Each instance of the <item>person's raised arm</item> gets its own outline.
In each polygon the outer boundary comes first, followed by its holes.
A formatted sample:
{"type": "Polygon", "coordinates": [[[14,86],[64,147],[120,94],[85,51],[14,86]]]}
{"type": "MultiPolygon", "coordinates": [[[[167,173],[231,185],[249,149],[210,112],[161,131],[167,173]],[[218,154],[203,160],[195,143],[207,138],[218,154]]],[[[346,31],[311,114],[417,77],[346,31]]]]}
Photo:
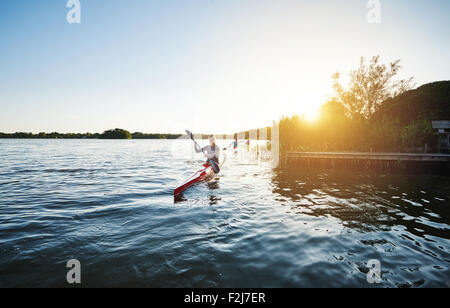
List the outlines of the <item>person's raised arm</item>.
{"type": "Polygon", "coordinates": [[[203,148],[202,150],[196,142],[194,144],[195,152],[198,153],[203,152],[203,148]]]}

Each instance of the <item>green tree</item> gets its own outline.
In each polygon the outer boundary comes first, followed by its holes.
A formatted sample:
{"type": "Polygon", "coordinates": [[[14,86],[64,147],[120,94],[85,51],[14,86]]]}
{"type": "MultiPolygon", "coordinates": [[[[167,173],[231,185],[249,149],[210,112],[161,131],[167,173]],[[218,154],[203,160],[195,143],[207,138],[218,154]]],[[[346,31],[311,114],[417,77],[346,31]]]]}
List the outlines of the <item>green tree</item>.
{"type": "Polygon", "coordinates": [[[344,89],[340,82],[340,74],[338,71],[332,76],[334,80],[335,99],[340,100],[348,110],[352,117],[359,117],[369,119],[378,109],[381,104],[388,99],[399,95],[410,89],[414,86],[413,78],[399,80],[395,82],[394,78],[398,73],[401,68],[400,60],[393,61],[388,65],[380,63],[380,56],[374,56],[367,64],[365,58],[361,57],[359,68],[350,72],[350,80],[348,90],[344,89]]]}
{"type": "Polygon", "coordinates": [[[131,133],[126,130],[120,129],[121,128],[117,128],[115,129],[107,130],[100,135],[100,139],[132,139],[132,137],[131,133]]]}

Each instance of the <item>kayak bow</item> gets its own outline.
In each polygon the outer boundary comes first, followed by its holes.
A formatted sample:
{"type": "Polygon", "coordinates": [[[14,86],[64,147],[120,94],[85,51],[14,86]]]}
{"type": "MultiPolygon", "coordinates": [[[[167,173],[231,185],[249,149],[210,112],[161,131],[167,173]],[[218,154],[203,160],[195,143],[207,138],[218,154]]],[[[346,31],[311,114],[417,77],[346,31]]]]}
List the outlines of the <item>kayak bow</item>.
{"type": "Polygon", "coordinates": [[[199,170],[193,174],[183,182],[175,188],[174,192],[174,196],[175,198],[188,188],[204,180],[214,173],[214,172],[213,168],[209,165],[205,166],[204,168],[199,170]]]}

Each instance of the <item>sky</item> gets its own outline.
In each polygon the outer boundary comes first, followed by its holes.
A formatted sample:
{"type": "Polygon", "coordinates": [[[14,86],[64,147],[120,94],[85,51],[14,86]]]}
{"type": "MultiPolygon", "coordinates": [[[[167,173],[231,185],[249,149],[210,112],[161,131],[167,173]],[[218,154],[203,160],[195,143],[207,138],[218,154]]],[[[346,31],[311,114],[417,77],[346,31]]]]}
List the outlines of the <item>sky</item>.
{"type": "Polygon", "coordinates": [[[415,77],[417,86],[434,81],[450,79],[450,35],[450,0],[380,0],[381,23],[368,23],[368,0],[158,0],[81,0],[81,23],[68,23],[66,17],[70,9],[66,7],[67,0],[1,0],[0,8],[0,132],[101,132],[115,127],[150,133],[180,133],[187,129],[197,133],[229,133],[271,125],[282,116],[296,114],[312,115],[332,93],[332,74],[338,70],[344,76],[357,67],[361,57],[380,55],[384,64],[401,58],[403,67],[399,78],[415,77]]]}

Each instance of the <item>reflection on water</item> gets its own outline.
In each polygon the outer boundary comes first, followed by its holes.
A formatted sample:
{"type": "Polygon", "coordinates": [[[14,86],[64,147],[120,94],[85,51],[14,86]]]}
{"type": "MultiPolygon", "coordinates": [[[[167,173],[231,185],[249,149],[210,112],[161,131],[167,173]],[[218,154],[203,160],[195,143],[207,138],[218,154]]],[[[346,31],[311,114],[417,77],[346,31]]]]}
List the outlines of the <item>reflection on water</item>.
{"type": "Polygon", "coordinates": [[[347,228],[358,232],[387,231],[400,226],[410,233],[420,237],[428,235],[450,240],[450,233],[447,224],[450,220],[450,181],[448,177],[425,175],[404,175],[369,173],[341,170],[320,170],[312,168],[311,169],[283,170],[278,170],[274,174],[273,181],[276,185],[273,191],[292,201],[290,205],[295,212],[318,217],[335,217],[347,228]]]}
{"type": "Polygon", "coordinates": [[[174,203],[173,188],[203,164],[205,158],[193,152],[192,141],[185,140],[0,140],[0,287],[23,286],[66,286],[66,261],[73,258],[80,260],[82,267],[82,286],[205,287],[292,287],[315,286],[340,287],[449,287],[449,255],[450,181],[448,177],[425,175],[389,175],[341,170],[295,169],[270,169],[270,162],[239,152],[230,154],[218,177],[191,187],[174,203]],[[377,286],[366,282],[367,262],[372,259],[380,260],[383,281],[377,286]]]}
{"type": "MultiPolygon", "coordinates": [[[[283,168],[275,171],[273,177],[273,192],[279,195],[275,200],[290,208],[290,213],[305,216],[315,217],[323,221],[333,220],[342,227],[341,234],[355,234],[354,238],[349,238],[349,242],[340,244],[346,248],[348,256],[352,256],[351,251],[361,246],[370,246],[380,253],[378,257],[389,269],[384,272],[385,283],[391,280],[397,287],[438,286],[450,287],[448,265],[450,261],[449,248],[450,230],[449,226],[450,216],[450,178],[443,176],[424,175],[386,174],[350,171],[335,169],[299,168],[283,168]],[[395,281],[394,277],[402,276],[415,278],[405,282],[395,281]],[[431,282],[425,278],[438,280],[431,282]],[[402,260],[399,264],[394,260],[402,260]]],[[[360,262],[355,262],[360,272],[367,272],[367,268],[360,262]]],[[[352,258],[341,256],[333,256],[340,261],[349,260],[352,258]]]]}
{"type": "Polygon", "coordinates": [[[219,190],[220,189],[219,182],[219,177],[215,177],[213,178],[208,180],[207,182],[207,186],[209,190],[209,194],[208,192],[209,198],[209,205],[214,205],[218,203],[221,199],[221,198],[216,196],[215,194],[215,190],[219,190]]]}

